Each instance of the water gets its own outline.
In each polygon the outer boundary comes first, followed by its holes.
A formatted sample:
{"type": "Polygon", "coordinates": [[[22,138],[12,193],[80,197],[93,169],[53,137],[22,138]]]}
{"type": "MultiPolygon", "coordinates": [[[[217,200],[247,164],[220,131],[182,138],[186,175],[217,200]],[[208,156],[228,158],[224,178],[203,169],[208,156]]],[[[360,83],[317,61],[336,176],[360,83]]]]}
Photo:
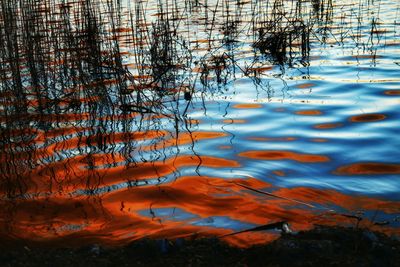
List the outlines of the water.
{"type": "MultiPolygon", "coordinates": [[[[193,54],[190,63],[185,62],[185,52],[170,60],[190,65],[190,71],[184,68],[172,71],[176,79],[172,85],[159,80],[164,89],[179,90],[179,100],[174,94],[163,96],[162,114],[129,112],[121,114],[121,101],[113,86],[109,90],[114,108],[93,116],[91,109],[51,116],[29,118],[28,127],[12,131],[2,143],[2,193],[0,213],[1,237],[8,240],[22,239],[45,242],[81,244],[86,241],[119,244],[146,237],[165,238],[221,235],[279,221],[288,221],[294,231],[312,228],[314,224],[341,225],[360,225],[389,234],[399,234],[400,191],[399,84],[400,53],[399,3],[395,1],[346,1],[334,1],[329,9],[318,13],[318,7],[304,2],[303,19],[312,24],[309,49],[300,50],[301,40],[295,39],[292,45],[292,55],[281,59],[263,54],[252,46],[255,37],[251,23],[261,21],[266,7],[256,1],[240,2],[235,1],[209,2],[207,7],[194,5],[190,14],[184,1],[168,5],[170,9],[185,18],[173,20],[185,43],[177,42],[177,51],[189,50],[193,54]],[[183,96],[184,88],[194,88],[190,103],[183,96]],[[238,31],[227,32],[233,24],[238,31]]],[[[123,63],[139,82],[147,77],[146,68],[138,68],[136,59],[142,51],[120,38],[123,63]]],[[[280,234],[276,231],[235,234],[224,239],[237,245],[250,245],[274,239],[280,234]]],[[[143,1],[148,25],[161,17],[159,7],[143,1]]],[[[7,116],[2,114],[2,131],[5,131],[7,116]]],[[[156,109],[157,105],[148,102],[147,109],[156,109]]],[[[135,3],[124,2],[125,11],[135,3]]],[[[3,95],[2,110],[8,103],[3,95]]],[[[288,18],[295,13],[287,11],[288,18]]]]}

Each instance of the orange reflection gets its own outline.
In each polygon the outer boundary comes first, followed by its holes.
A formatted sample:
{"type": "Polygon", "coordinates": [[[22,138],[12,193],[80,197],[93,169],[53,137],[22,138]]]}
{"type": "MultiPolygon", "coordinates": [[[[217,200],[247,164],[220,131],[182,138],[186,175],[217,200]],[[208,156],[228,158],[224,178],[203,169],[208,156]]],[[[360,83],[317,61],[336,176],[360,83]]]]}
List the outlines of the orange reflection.
{"type": "Polygon", "coordinates": [[[292,160],[300,162],[310,163],[319,162],[326,162],[330,160],[327,156],[312,154],[303,154],[290,151],[271,150],[269,151],[249,151],[240,153],[239,156],[255,159],[264,160],[292,160]]]}
{"type": "Polygon", "coordinates": [[[316,84],[314,83],[302,83],[304,84],[300,84],[296,85],[296,88],[303,89],[311,88],[316,86],[316,84]]]}
{"type": "Polygon", "coordinates": [[[328,142],[328,139],[322,138],[312,138],[314,139],[309,139],[313,142],[321,143],[328,142]]]}
{"type": "MultiPolygon", "coordinates": [[[[45,242],[61,242],[80,246],[84,243],[123,244],[143,237],[160,238],[170,238],[198,236],[202,237],[223,235],[233,231],[228,227],[215,228],[213,217],[220,216],[245,223],[260,225],[284,220],[289,222],[293,230],[298,231],[312,228],[314,224],[335,225],[339,224],[354,225],[354,219],[344,216],[339,212],[332,211],[329,207],[339,207],[346,210],[360,210],[373,211],[377,210],[395,215],[400,209],[400,203],[366,197],[346,195],[337,191],[302,187],[294,188],[284,188],[273,191],[271,185],[254,178],[234,179],[200,176],[186,176],[169,183],[156,186],[142,186],[118,190],[99,197],[89,198],[85,197],[65,198],[54,196],[50,198],[18,200],[12,203],[1,200],[0,217],[8,219],[0,221],[0,237],[7,236],[11,231],[14,237],[45,242]],[[190,218],[178,221],[174,219],[173,209],[179,209],[192,215],[190,218]],[[280,198],[262,195],[238,186],[237,183],[256,189],[272,193],[280,198]],[[319,203],[321,208],[313,210],[289,199],[312,204],[319,203]],[[160,208],[171,208],[171,214],[167,216],[158,214],[160,208]],[[199,225],[192,222],[210,218],[210,224],[199,225]],[[148,211],[148,215],[142,215],[141,211],[148,211]]],[[[278,237],[276,233],[269,231],[265,232],[245,233],[224,238],[232,245],[247,246],[270,241],[278,237]]],[[[381,227],[373,229],[389,233],[400,233],[395,228],[381,227]]],[[[359,226],[373,228],[373,223],[365,217],[359,226]]]]}
{"type": "Polygon", "coordinates": [[[284,197],[291,198],[308,203],[315,203],[327,205],[334,204],[332,205],[337,205],[346,209],[355,211],[356,210],[377,210],[391,214],[397,214],[400,210],[400,203],[398,202],[375,199],[369,197],[348,195],[338,192],[334,190],[303,187],[297,187],[295,188],[286,188],[280,189],[274,193],[284,197]]]}
{"type": "Polygon", "coordinates": [[[352,116],[349,120],[349,121],[354,122],[367,122],[380,121],[385,119],[386,117],[385,115],[381,114],[364,114],[360,115],[352,116]]]}
{"type": "Polygon", "coordinates": [[[341,123],[325,123],[327,124],[322,124],[314,125],[314,128],[319,129],[332,129],[341,127],[344,125],[341,123]]]}
{"type": "Polygon", "coordinates": [[[200,132],[182,133],[177,136],[179,137],[172,138],[174,137],[167,138],[157,143],[150,146],[144,147],[143,146],[142,150],[149,150],[165,148],[173,146],[177,146],[194,143],[195,142],[201,140],[219,138],[227,136],[227,134],[226,133],[218,132],[208,132],[204,131],[206,132],[200,132]]]}
{"type": "MultiPolygon", "coordinates": [[[[152,151],[156,149],[161,150],[171,146],[179,146],[187,144],[193,144],[200,140],[217,138],[226,136],[226,133],[214,132],[202,132],[182,133],[177,138],[164,136],[167,132],[159,130],[140,132],[117,133],[75,137],[70,138],[65,135],[78,133],[87,129],[78,128],[63,128],[46,132],[29,130],[15,130],[13,134],[33,134],[32,139],[28,143],[43,142],[55,137],[63,137],[59,141],[34,150],[11,151],[13,160],[27,162],[27,164],[43,161],[47,163],[31,168],[25,167],[20,169],[17,174],[9,173],[8,179],[20,180],[19,176],[23,175],[23,186],[27,192],[33,193],[38,191],[43,192],[57,190],[61,191],[65,194],[78,188],[90,188],[122,182],[148,179],[169,175],[184,167],[192,167],[203,166],[216,168],[231,167],[229,168],[240,167],[239,163],[233,160],[207,156],[193,156],[185,155],[174,157],[163,161],[131,163],[126,165],[127,155],[115,152],[111,153],[101,152],[75,155],[74,149],[85,149],[89,146],[96,146],[107,149],[108,146],[114,146],[119,142],[147,140],[155,139],[153,145],[142,146],[140,151],[152,151]],[[48,161],[48,157],[58,157],[57,161],[48,161]]],[[[0,157],[3,168],[7,168],[6,164],[10,157],[10,153],[2,153],[0,157]]],[[[3,149],[14,149],[10,146],[3,149]]]]}
{"type": "Polygon", "coordinates": [[[233,108],[240,109],[254,109],[261,108],[262,106],[261,104],[251,103],[247,103],[243,104],[237,104],[233,106],[233,108]]]}
{"type": "Polygon", "coordinates": [[[371,55],[358,55],[350,56],[357,59],[373,59],[380,58],[383,56],[373,54],[371,55]]]}
{"type": "Polygon", "coordinates": [[[322,112],[319,110],[302,110],[300,111],[296,111],[295,114],[300,115],[311,116],[315,116],[322,115],[322,112]]]}
{"type": "Polygon", "coordinates": [[[274,174],[278,176],[282,176],[280,177],[286,176],[285,172],[284,171],[276,170],[272,172],[274,173],[272,174],[274,174]]]}
{"type": "Polygon", "coordinates": [[[233,124],[241,124],[246,123],[246,120],[240,119],[227,119],[222,121],[224,122],[222,123],[233,124]]]}
{"type": "Polygon", "coordinates": [[[385,174],[400,174],[400,164],[393,164],[381,163],[373,162],[370,162],[366,163],[357,163],[345,166],[339,167],[335,172],[336,174],[345,175],[362,175],[385,174]]]}
{"type": "Polygon", "coordinates": [[[391,95],[396,96],[400,95],[400,90],[388,90],[384,91],[384,94],[387,95],[391,95]]]}
{"type": "Polygon", "coordinates": [[[187,167],[195,167],[199,166],[217,168],[232,168],[241,167],[237,161],[208,156],[201,156],[201,157],[186,155],[179,156],[163,161],[136,163],[136,165],[129,167],[119,165],[115,167],[99,168],[92,170],[87,168],[89,164],[100,167],[104,164],[111,164],[119,161],[124,162],[125,158],[120,155],[92,155],[89,157],[81,156],[50,164],[41,168],[37,169],[30,174],[30,178],[32,181],[30,192],[51,190],[55,190],[58,186],[62,187],[65,194],[72,190],[90,188],[95,188],[101,186],[110,185],[123,182],[153,179],[170,175],[182,168],[187,167]],[[49,181],[56,182],[53,184],[49,181]]]}

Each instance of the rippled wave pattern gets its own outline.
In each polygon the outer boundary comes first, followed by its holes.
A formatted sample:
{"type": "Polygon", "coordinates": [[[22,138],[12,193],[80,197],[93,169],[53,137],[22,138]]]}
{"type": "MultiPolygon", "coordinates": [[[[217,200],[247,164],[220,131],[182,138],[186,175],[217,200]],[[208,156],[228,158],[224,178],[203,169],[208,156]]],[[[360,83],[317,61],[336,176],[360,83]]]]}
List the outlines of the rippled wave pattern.
{"type": "MultiPolygon", "coordinates": [[[[357,225],[396,235],[400,234],[400,2],[396,1],[284,1],[232,0],[186,1],[69,1],[48,0],[35,4],[1,3],[1,41],[5,46],[1,53],[0,130],[0,238],[12,242],[20,240],[59,244],[78,244],[96,242],[115,245],[146,237],[165,238],[219,236],[274,222],[287,221],[294,231],[312,228],[315,224],[336,225],[357,225]]],[[[245,232],[223,238],[233,245],[246,246],[272,240],[279,235],[278,231],[245,232]]]]}

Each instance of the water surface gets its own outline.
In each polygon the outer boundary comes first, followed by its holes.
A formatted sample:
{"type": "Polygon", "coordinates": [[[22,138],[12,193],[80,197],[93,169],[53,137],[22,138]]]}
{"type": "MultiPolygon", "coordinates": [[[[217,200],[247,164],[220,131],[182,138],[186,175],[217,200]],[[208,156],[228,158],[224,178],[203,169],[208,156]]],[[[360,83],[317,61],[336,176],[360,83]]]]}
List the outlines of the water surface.
{"type": "MultiPolygon", "coordinates": [[[[17,109],[8,109],[7,90],[3,81],[0,123],[3,137],[1,144],[1,183],[0,234],[3,239],[64,243],[100,242],[108,244],[119,244],[146,237],[163,238],[218,236],[277,221],[288,221],[294,231],[312,228],[314,224],[341,225],[360,225],[391,234],[399,235],[400,195],[400,139],[399,20],[400,7],[398,1],[327,1],[323,7],[303,1],[301,7],[294,5],[300,2],[283,1],[162,1],[162,7],[152,2],[122,2],[121,25],[116,31],[123,66],[135,77],[125,89],[118,80],[107,80],[108,104],[86,85],[79,95],[79,108],[62,109],[73,102],[57,103],[62,112],[35,113],[41,101],[28,93],[27,114],[20,116],[17,109]],[[295,17],[310,26],[308,49],[304,48],[300,39],[294,40],[284,57],[260,50],[254,44],[259,38],[255,29],[271,18],[273,10],[283,11],[285,19],[295,17]],[[149,46],[161,53],[163,40],[161,30],[166,20],[176,32],[172,54],[164,57],[179,66],[166,74],[153,67],[158,62],[142,56],[151,53],[149,46]],[[140,48],[137,28],[146,26],[142,32],[153,33],[144,39],[150,41],[140,48]],[[142,106],[133,105],[139,96],[138,90],[149,97],[142,106]],[[128,10],[143,10],[142,18],[136,13],[134,22],[129,21],[128,10]],[[154,92],[162,89],[161,100],[153,98],[154,92]],[[156,76],[163,77],[153,83],[142,82],[156,76]],[[18,127],[10,122],[23,121],[18,127]]],[[[277,230],[233,235],[225,238],[228,242],[238,245],[250,245],[274,239],[280,234],[277,230]]]]}

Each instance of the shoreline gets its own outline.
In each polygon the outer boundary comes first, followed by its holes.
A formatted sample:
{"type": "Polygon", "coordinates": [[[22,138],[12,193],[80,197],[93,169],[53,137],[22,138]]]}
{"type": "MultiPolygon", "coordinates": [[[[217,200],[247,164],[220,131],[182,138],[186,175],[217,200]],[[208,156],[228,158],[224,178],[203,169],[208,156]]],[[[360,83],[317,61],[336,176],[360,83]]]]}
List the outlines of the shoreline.
{"type": "Polygon", "coordinates": [[[400,241],[398,237],[390,237],[378,232],[373,232],[367,229],[323,226],[318,226],[312,230],[291,234],[284,234],[276,240],[270,243],[244,248],[233,247],[216,238],[204,238],[192,240],[154,240],[146,239],[133,242],[125,246],[110,248],[94,245],[77,248],[36,248],[19,245],[18,247],[2,249],[0,253],[0,266],[153,266],[323,266],[400,266],[400,241]]]}

